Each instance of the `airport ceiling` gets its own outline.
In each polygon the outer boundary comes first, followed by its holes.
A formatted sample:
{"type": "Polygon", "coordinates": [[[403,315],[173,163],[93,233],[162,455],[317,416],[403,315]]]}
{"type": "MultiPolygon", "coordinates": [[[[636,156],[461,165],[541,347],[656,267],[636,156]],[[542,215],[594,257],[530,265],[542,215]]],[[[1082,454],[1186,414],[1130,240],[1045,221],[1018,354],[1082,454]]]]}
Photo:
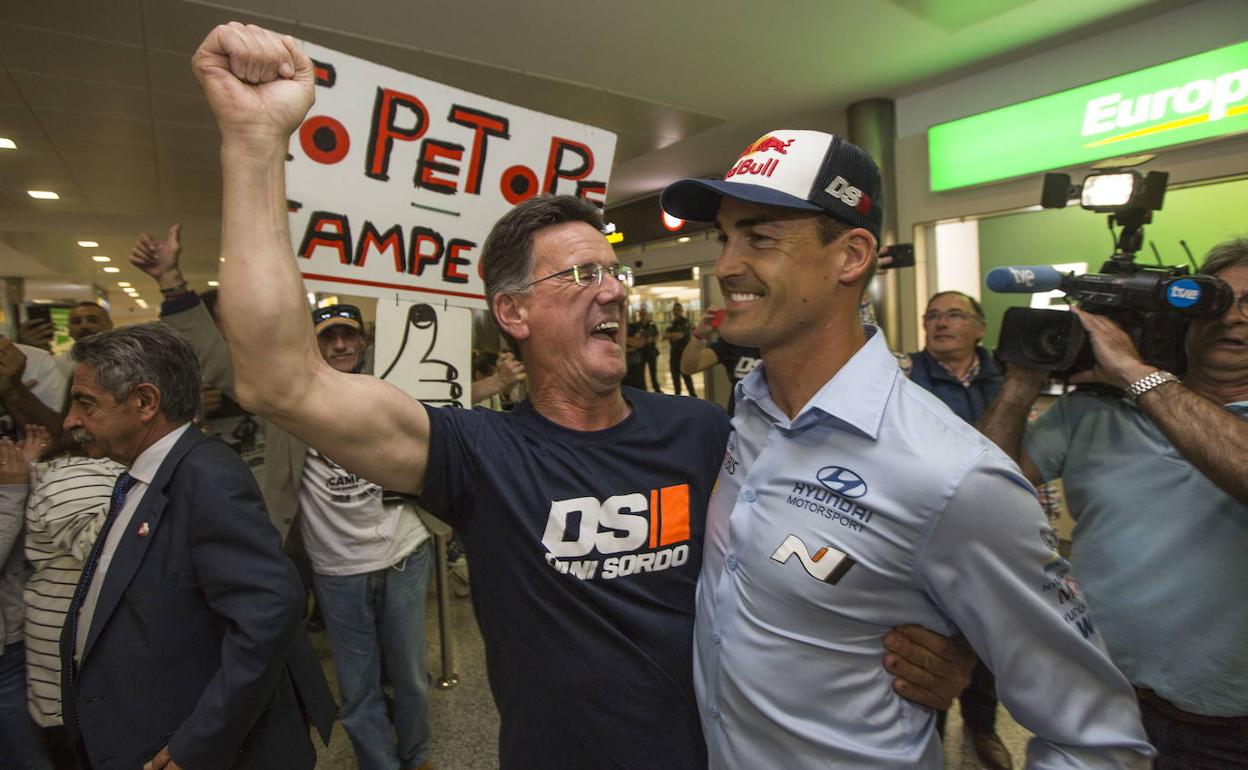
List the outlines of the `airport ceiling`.
{"type": "Polygon", "coordinates": [[[113,290],[117,279],[151,285],[124,260],[137,231],[159,231],[175,220],[184,224],[184,267],[197,286],[216,274],[220,196],[217,128],[189,68],[190,55],[212,25],[233,19],[255,23],[452,86],[613,131],[619,138],[608,203],[614,204],[650,194],[675,178],[721,172],[725,162],[763,130],[784,126],[841,128],[846,105],[863,98],[895,96],[1190,3],[1179,0],[725,0],[694,2],[675,0],[572,0],[427,2],[414,0],[234,0],[228,3],[138,0],[7,0],[0,4],[0,136],[15,140],[18,150],[0,150],[0,276],[22,276],[52,292],[95,283],[113,290]],[[94,254],[109,255],[122,272],[104,276],[94,254]],[[58,191],[58,201],[32,200],[30,189],[58,191]],[[81,238],[100,242],[99,249],[79,248],[81,238]]]}

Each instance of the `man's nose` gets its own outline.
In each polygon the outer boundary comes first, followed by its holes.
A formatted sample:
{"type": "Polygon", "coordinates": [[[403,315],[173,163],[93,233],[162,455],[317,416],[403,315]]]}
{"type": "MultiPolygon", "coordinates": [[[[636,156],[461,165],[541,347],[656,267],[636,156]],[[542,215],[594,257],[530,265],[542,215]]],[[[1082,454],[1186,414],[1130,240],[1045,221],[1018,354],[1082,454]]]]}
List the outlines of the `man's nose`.
{"type": "Polygon", "coordinates": [[[596,299],[603,304],[608,304],[620,301],[627,297],[629,288],[626,283],[611,275],[604,274],[601,283],[597,288],[596,299]]]}
{"type": "Polygon", "coordinates": [[[743,272],[743,263],[739,256],[738,250],[733,245],[731,241],[727,241],[722,245],[720,253],[714,265],[714,275],[719,279],[739,275],[743,272]]]}

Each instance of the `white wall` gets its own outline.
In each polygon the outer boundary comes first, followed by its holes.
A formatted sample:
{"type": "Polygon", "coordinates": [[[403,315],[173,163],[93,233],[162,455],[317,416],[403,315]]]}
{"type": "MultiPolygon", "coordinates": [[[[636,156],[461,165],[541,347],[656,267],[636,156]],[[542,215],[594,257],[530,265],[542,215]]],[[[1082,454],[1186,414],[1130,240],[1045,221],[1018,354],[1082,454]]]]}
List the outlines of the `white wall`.
{"type": "Polygon", "coordinates": [[[978,223],[974,221],[939,222],[934,229],[936,264],[936,291],[959,291],[979,300],[981,292],[979,250],[978,223]]]}

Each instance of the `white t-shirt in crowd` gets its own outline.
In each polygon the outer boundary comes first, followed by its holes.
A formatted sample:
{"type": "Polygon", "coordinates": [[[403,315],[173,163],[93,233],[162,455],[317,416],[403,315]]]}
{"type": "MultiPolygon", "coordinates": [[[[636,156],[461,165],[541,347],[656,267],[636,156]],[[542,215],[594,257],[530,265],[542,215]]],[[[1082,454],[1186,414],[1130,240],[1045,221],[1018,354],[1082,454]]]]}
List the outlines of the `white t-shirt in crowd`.
{"type": "Polygon", "coordinates": [[[316,573],[324,575],[354,575],[386,568],[402,560],[430,536],[412,504],[405,502],[383,502],[383,491],[380,486],[349,472],[316,450],[309,447],[299,492],[301,529],[307,554],[316,573]]]}

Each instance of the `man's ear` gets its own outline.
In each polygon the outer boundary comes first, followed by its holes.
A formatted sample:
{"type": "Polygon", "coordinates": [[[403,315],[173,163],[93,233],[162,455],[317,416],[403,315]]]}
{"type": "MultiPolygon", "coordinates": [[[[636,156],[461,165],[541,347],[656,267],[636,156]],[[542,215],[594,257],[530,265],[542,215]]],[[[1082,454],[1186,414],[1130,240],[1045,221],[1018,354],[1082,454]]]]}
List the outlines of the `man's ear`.
{"type": "Polygon", "coordinates": [[[492,309],[496,322],[501,329],[517,341],[526,339],[531,335],[527,319],[527,309],[521,299],[514,295],[508,294],[494,295],[492,309]]]}
{"type": "Polygon", "coordinates": [[[142,421],[147,422],[157,417],[161,412],[161,393],[155,385],[148,383],[141,383],[135,388],[130,397],[136,405],[139,417],[142,421]]]}
{"type": "Polygon", "coordinates": [[[876,243],[874,237],[866,230],[862,228],[856,228],[848,233],[845,238],[845,258],[840,271],[840,281],[846,285],[857,285],[870,270],[876,258],[876,243]]]}

